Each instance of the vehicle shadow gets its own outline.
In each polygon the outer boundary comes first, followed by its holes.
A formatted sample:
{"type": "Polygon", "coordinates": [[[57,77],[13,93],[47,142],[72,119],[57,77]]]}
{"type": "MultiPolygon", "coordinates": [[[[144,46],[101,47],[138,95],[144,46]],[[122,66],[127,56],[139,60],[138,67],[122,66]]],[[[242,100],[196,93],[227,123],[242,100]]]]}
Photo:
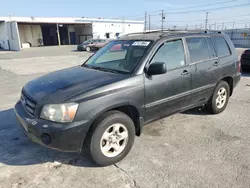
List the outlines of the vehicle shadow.
{"type": "Polygon", "coordinates": [[[0,167],[1,163],[7,165],[15,166],[32,165],[37,164],[46,163],[51,166],[56,168],[56,166],[63,164],[76,166],[83,167],[96,167],[98,166],[87,158],[87,154],[83,155],[76,153],[65,153],[52,150],[41,146],[37,144],[30,141],[24,133],[17,120],[16,119],[13,108],[0,112],[0,155],[0,167]]]}
{"type": "Polygon", "coordinates": [[[205,107],[198,107],[193,109],[192,109],[182,112],[182,114],[193,115],[212,115],[206,111],[205,107]]]}

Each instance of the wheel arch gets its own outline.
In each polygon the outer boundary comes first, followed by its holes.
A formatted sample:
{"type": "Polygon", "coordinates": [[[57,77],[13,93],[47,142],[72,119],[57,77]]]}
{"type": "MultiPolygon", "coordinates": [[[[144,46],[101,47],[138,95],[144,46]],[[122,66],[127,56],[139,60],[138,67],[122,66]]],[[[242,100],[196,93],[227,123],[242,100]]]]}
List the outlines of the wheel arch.
{"type": "Polygon", "coordinates": [[[220,80],[227,82],[229,86],[230,90],[230,97],[232,95],[233,91],[233,78],[230,76],[228,76],[223,78],[220,80]]]}
{"type": "Polygon", "coordinates": [[[141,127],[142,127],[144,122],[143,120],[143,116],[140,111],[138,107],[136,107],[136,105],[129,103],[120,103],[122,104],[117,104],[109,107],[102,110],[94,116],[94,117],[91,122],[91,124],[89,128],[89,130],[87,134],[88,136],[89,132],[93,129],[91,129],[95,121],[103,114],[109,111],[116,110],[124,113],[130,117],[134,123],[135,126],[136,136],[140,136],[141,132],[141,127]]]}

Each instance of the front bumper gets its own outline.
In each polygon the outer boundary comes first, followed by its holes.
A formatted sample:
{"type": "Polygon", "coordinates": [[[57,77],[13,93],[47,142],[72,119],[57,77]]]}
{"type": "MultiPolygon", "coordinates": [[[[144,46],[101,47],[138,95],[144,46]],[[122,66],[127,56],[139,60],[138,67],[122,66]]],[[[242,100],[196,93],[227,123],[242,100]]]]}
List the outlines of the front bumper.
{"type": "Polygon", "coordinates": [[[84,140],[87,134],[88,130],[90,126],[89,122],[84,121],[68,123],[57,123],[46,120],[35,118],[29,115],[23,107],[20,101],[18,101],[15,106],[14,110],[17,118],[21,125],[25,133],[32,141],[49,148],[61,151],[72,152],[81,152],[84,140]]]}

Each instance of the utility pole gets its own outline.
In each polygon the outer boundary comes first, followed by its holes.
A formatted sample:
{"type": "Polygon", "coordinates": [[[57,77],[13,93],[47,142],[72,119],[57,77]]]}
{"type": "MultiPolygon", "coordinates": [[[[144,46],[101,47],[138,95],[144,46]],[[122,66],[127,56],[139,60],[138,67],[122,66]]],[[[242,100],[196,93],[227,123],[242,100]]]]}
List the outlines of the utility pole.
{"type": "Polygon", "coordinates": [[[151,15],[149,13],[149,32],[151,29],[151,15]]]}
{"type": "Polygon", "coordinates": [[[188,24],[186,24],[186,31],[188,28],[188,24]]]}
{"type": "Polygon", "coordinates": [[[222,29],[220,30],[224,30],[224,23],[222,23],[222,29]]]}
{"type": "Polygon", "coordinates": [[[214,24],[214,30],[216,30],[216,21],[214,24]]]}
{"type": "Polygon", "coordinates": [[[200,30],[202,30],[202,22],[200,25],[200,30]]]}
{"type": "Polygon", "coordinates": [[[59,24],[57,22],[56,27],[57,25],[57,31],[58,45],[60,46],[61,45],[60,36],[59,28],[59,24]]]}
{"type": "Polygon", "coordinates": [[[233,24],[232,29],[234,29],[234,23],[235,25],[234,21],[233,24]]]}
{"type": "Polygon", "coordinates": [[[161,29],[163,33],[164,26],[165,16],[164,10],[162,10],[160,16],[161,14],[161,20],[162,24],[161,29]]]}
{"type": "Polygon", "coordinates": [[[147,28],[147,11],[145,11],[145,19],[144,28],[144,32],[146,32],[147,28]]]}
{"type": "Polygon", "coordinates": [[[208,16],[209,12],[206,12],[205,27],[205,30],[207,30],[208,18],[208,16]]]}

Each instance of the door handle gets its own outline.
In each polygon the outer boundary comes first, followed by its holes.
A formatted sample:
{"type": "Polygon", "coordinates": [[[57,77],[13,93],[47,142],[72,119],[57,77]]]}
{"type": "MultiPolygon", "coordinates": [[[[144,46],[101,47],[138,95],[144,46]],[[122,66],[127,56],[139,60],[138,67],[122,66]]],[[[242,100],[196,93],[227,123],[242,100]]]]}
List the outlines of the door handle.
{"type": "Polygon", "coordinates": [[[216,61],[213,65],[214,66],[218,66],[220,64],[216,61]]]}
{"type": "Polygon", "coordinates": [[[185,70],[180,74],[183,75],[189,75],[189,72],[186,70],[185,70]]]}

